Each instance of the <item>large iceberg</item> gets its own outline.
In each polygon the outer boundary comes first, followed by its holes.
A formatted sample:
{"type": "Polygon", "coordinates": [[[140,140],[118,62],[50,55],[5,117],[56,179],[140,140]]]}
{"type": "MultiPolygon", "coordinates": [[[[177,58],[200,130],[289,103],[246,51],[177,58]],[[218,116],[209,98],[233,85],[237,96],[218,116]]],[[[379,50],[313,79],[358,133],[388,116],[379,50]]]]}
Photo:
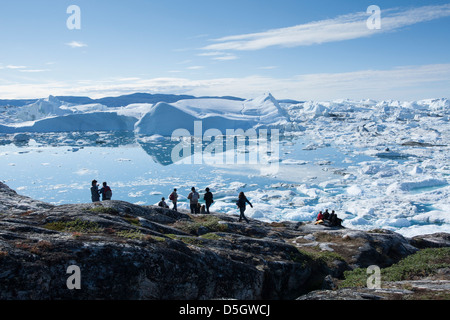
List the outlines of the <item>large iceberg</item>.
{"type": "Polygon", "coordinates": [[[136,124],[136,133],[149,135],[158,134],[165,136],[170,136],[176,129],[185,129],[194,134],[194,121],[202,121],[202,130],[216,129],[225,134],[227,129],[241,129],[246,130],[254,127],[269,126],[273,126],[287,123],[287,119],[278,102],[269,94],[252,100],[240,101],[213,98],[209,99],[196,99],[182,100],[171,104],[161,102],[152,107],[136,124]]]}
{"type": "Polygon", "coordinates": [[[150,135],[158,134],[164,136],[170,136],[176,129],[185,129],[193,133],[195,121],[202,121],[203,130],[217,129],[225,134],[227,129],[241,129],[245,130],[255,127],[283,126],[289,122],[285,112],[270,93],[254,99],[242,101],[237,99],[215,98],[204,98],[180,100],[172,103],[161,102],[154,104],[131,104],[124,107],[110,108],[100,104],[77,105],[65,103],[52,96],[46,99],[42,99],[32,104],[18,108],[1,117],[0,133],[28,132],[99,131],[134,131],[139,134],[150,135]]]}

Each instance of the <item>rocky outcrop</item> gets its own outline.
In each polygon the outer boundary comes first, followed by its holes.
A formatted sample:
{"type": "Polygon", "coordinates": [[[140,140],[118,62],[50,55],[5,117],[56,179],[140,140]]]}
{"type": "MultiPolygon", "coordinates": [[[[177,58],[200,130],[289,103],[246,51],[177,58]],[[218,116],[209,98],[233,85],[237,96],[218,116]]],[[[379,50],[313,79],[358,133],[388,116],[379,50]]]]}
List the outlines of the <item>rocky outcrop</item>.
{"type": "Polygon", "coordinates": [[[150,206],[140,206],[121,201],[54,206],[19,195],[4,184],[0,184],[0,299],[158,299],[173,300],[196,299],[294,299],[320,288],[333,289],[333,280],[342,277],[344,271],[375,264],[381,267],[388,266],[415,252],[430,242],[443,244],[436,239],[449,239],[446,235],[410,240],[387,230],[376,230],[369,232],[292,222],[268,223],[255,220],[240,223],[237,216],[226,214],[196,215],[150,206]],[[78,267],[80,289],[69,289],[68,283],[72,278],[70,266],[78,267]]]}

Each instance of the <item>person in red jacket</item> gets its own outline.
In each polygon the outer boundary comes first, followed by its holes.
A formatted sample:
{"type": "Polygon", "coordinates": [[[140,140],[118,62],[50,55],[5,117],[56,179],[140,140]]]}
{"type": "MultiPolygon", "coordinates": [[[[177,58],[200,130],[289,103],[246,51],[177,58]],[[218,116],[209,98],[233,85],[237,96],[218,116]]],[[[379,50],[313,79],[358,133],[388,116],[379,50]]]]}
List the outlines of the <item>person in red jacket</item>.
{"type": "Polygon", "coordinates": [[[323,224],[323,219],[324,217],[322,211],[320,211],[316,219],[315,225],[316,224],[323,224]]]}
{"type": "Polygon", "coordinates": [[[317,217],[316,221],[324,220],[322,219],[324,218],[323,215],[322,211],[320,211],[317,217]]]}

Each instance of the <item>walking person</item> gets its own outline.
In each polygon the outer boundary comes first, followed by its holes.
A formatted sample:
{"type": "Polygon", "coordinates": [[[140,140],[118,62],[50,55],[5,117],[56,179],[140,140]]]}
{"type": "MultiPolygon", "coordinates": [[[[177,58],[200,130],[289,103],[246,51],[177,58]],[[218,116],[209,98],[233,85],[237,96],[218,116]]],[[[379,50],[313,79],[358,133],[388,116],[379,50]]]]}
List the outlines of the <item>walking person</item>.
{"type": "Polygon", "coordinates": [[[92,202],[98,202],[100,201],[100,197],[99,192],[98,185],[96,180],[93,180],[92,183],[92,185],[90,189],[91,191],[91,198],[92,202]]]}
{"type": "Polygon", "coordinates": [[[176,187],[171,194],[169,196],[169,200],[171,200],[173,204],[173,209],[171,210],[177,211],[177,202],[178,196],[176,187]]]}
{"type": "Polygon", "coordinates": [[[100,190],[99,193],[102,194],[102,201],[111,200],[112,195],[112,191],[111,189],[107,184],[107,182],[103,182],[103,186],[100,190]]]}
{"type": "Polygon", "coordinates": [[[188,196],[188,198],[190,201],[190,206],[191,214],[198,213],[200,211],[198,207],[198,201],[200,197],[198,193],[193,186],[191,189],[191,191],[188,196]]]}
{"type": "Polygon", "coordinates": [[[243,218],[248,224],[249,222],[249,221],[244,214],[244,213],[246,209],[246,203],[248,203],[253,209],[253,205],[250,202],[246,197],[244,193],[245,192],[241,192],[240,191],[239,196],[237,203],[238,208],[239,206],[240,212],[239,223],[243,218]]]}
{"type": "Polygon", "coordinates": [[[209,208],[214,201],[213,198],[213,194],[211,193],[209,188],[206,188],[205,190],[206,192],[204,196],[206,210],[206,214],[210,214],[209,208]]]}

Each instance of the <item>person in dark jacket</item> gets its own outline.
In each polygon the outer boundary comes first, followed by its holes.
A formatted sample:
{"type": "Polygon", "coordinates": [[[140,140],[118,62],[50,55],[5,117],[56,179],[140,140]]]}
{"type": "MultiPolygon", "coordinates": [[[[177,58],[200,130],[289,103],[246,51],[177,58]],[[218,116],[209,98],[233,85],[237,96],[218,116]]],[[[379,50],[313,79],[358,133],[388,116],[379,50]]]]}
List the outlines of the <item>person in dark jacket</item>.
{"type": "Polygon", "coordinates": [[[213,194],[211,193],[209,188],[206,188],[205,190],[206,192],[204,196],[206,210],[206,214],[210,214],[209,208],[214,201],[213,198],[213,194]]]}
{"type": "Polygon", "coordinates": [[[103,186],[100,190],[99,192],[102,196],[102,201],[109,200],[111,200],[112,194],[111,188],[108,186],[106,182],[103,182],[103,186]]]}
{"type": "Polygon", "coordinates": [[[190,204],[191,214],[198,214],[200,211],[198,205],[198,201],[200,197],[199,193],[196,191],[194,187],[192,187],[190,192],[187,198],[190,200],[190,204]]]}
{"type": "Polygon", "coordinates": [[[332,226],[336,226],[341,227],[342,225],[342,219],[338,218],[338,217],[334,210],[333,210],[331,214],[330,215],[330,225],[332,226]]]}
{"type": "Polygon", "coordinates": [[[173,209],[171,210],[177,211],[177,202],[178,196],[176,187],[171,194],[169,196],[169,200],[171,200],[173,204],[173,209]]]}
{"type": "Polygon", "coordinates": [[[241,222],[243,218],[248,224],[249,222],[249,220],[245,217],[244,213],[246,209],[246,203],[248,203],[253,209],[253,205],[250,202],[246,197],[244,193],[245,192],[240,192],[238,201],[237,202],[237,206],[238,206],[240,210],[240,213],[239,222],[241,222]]]}
{"type": "Polygon", "coordinates": [[[329,220],[330,218],[330,212],[329,214],[328,210],[327,208],[323,214],[323,220],[329,220]]]}
{"type": "Polygon", "coordinates": [[[96,180],[93,180],[92,183],[92,185],[90,189],[91,191],[91,196],[92,202],[98,202],[100,201],[100,197],[99,192],[98,185],[96,180]]]}
{"type": "Polygon", "coordinates": [[[169,208],[169,207],[165,201],[165,199],[163,196],[161,200],[158,204],[158,206],[164,208],[169,208]]]}

